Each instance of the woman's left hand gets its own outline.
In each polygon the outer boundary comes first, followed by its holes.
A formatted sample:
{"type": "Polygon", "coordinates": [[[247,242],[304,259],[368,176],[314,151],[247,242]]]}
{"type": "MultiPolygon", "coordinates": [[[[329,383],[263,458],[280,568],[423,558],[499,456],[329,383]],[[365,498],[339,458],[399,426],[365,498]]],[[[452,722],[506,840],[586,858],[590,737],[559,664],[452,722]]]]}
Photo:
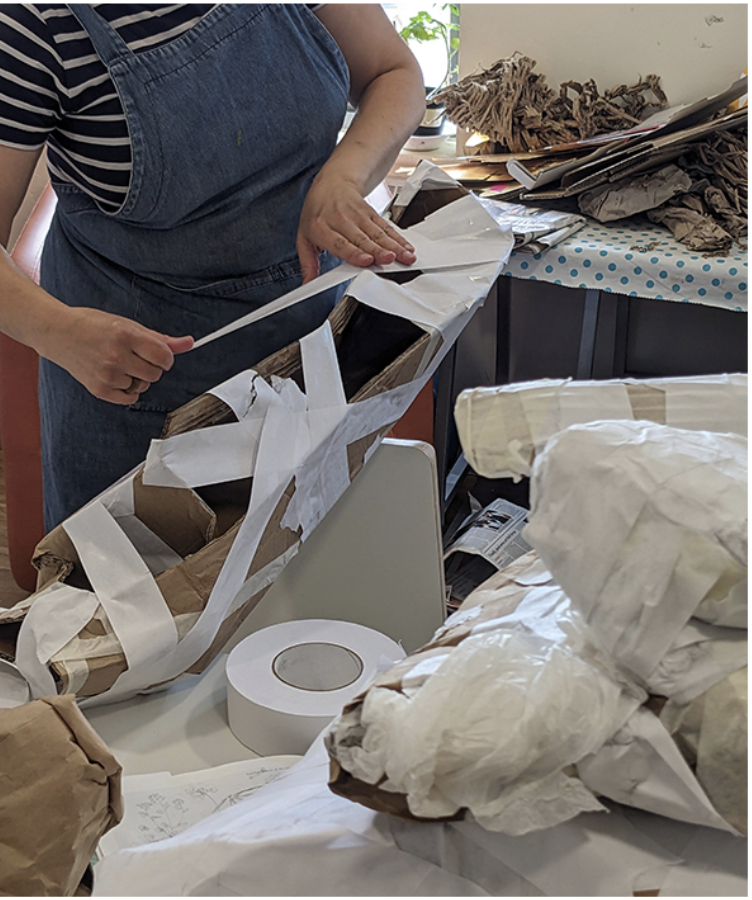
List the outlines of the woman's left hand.
{"type": "Polygon", "coordinates": [[[306,198],[301,215],[296,245],[305,284],[319,274],[318,254],[325,250],[356,266],[368,266],[375,263],[388,264],[396,261],[411,266],[416,260],[414,249],[404,236],[366,202],[355,185],[347,180],[328,175],[325,168],[314,181],[306,198]]]}

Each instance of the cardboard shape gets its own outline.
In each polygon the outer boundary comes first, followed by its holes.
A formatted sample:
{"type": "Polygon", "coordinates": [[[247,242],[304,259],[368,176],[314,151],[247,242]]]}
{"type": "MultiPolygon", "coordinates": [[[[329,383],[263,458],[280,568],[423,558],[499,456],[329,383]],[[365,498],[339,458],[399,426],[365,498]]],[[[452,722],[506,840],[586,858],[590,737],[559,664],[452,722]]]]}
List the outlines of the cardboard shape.
{"type": "MultiPolygon", "coordinates": [[[[364,466],[377,445],[422,389],[487,293],[512,250],[513,237],[499,228],[480,203],[435,167],[426,164],[412,176],[403,214],[410,218],[413,200],[421,208],[420,220],[406,231],[418,249],[419,262],[411,269],[394,265],[360,272],[322,327],[169,415],[161,440],[153,442],[145,463],[66,520],[40,543],[33,559],[39,570],[38,593],[0,615],[0,644],[29,681],[33,696],[69,692],[88,704],[118,700],[169,682],[184,674],[201,672],[255,607],[292,556],[364,466]],[[429,198],[422,195],[421,178],[431,186],[429,198]]],[[[305,288],[310,296],[318,291],[315,281],[305,288]]]]}

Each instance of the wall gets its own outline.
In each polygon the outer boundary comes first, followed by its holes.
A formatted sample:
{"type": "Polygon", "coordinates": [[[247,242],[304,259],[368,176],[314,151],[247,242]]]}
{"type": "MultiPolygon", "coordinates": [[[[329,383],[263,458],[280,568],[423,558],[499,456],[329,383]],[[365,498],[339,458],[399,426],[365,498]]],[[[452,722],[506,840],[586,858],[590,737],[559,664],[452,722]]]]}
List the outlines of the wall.
{"type": "Polygon", "coordinates": [[[722,91],[737,79],[747,65],[747,4],[665,4],[639,3],[551,4],[530,2],[526,3],[461,3],[460,79],[479,67],[485,68],[517,51],[537,61],[536,72],[546,75],[547,84],[555,89],[565,80],[585,81],[593,77],[601,91],[623,83],[631,84],[647,74],[658,74],[671,105],[690,102],[722,91]]]}
{"type": "Polygon", "coordinates": [[[46,157],[43,152],[37,165],[26,195],[12,225],[8,247],[12,249],[26,221],[49,179],[46,167],[46,157]]]}

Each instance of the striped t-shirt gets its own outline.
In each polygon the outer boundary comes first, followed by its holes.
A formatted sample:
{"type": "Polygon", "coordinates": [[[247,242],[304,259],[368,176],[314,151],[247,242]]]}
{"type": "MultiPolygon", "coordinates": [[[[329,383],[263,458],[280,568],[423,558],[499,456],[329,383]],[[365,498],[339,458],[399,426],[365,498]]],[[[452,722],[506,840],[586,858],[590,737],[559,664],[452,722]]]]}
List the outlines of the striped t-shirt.
{"type": "MultiPolygon", "coordinates": [[[[103,209],[113,211],[121,206],[129,189],[131,169],[131,146],[122,105],[108,71],[96,53],[88,35],[66,4],[0,4],[0,145],[23,149],[38,149],[47,143],[49,168],[53,181],[73,183],[99,202],[103,209]]],[[[126,4],[97,4],[97,12],[111,24],[133,52],[154,48],[184,34],[215,6],[210,4],[144,5],[126,4]]]]}

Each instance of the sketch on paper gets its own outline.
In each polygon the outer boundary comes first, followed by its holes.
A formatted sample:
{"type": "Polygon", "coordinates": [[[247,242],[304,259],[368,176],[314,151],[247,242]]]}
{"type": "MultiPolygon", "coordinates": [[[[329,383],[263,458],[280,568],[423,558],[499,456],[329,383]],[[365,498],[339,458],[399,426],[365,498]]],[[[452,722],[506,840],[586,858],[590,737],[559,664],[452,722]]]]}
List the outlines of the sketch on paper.
{"type": "Polygon", "coordinates": [[[126,776],[123,780],[125,814],[121,823],[102,838],[99,849],[100,857],[128,847],[134,847],[176,836],[191,826],[215,813],[236,805],[279,776],[301,757],[297,756],[276,756],[248,760],[175,776],[165,772],[141,776],[126,776]]]}

